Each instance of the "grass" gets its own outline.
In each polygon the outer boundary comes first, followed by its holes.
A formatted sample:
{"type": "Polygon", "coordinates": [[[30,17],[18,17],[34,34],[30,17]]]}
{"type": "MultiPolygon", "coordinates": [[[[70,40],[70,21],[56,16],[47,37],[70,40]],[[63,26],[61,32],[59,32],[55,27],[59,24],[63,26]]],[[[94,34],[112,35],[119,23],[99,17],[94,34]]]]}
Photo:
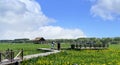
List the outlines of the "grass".
{"type": "MultiPolygon", "coordinates": [[[[51,55],[44,57],[40,57],[31,59],[27,61],[23,61],[21,65],[72,65],[76,64],[81,65],[120,65],[120,44],[116,45],[110,45],[109,49],[105,50],[63,50],[59,53],[51,55]]],[[[25,53],[24,51],[24,55],[34,54],[37,53],[41,53],[41,51],[38,51],[35,49],[40,48],[51,48],[51,45],[49,44],[24,44],[26,43],[21,44],[17,44],[3,43],[5,44],[0,43],[0,51],[3,51],[9,48],[15,50],[24,49],[25,53]]],[[[62,46],[61,44],[62,48],[68,48],[71,46],[68,44],[62,44],[62,46]]]]}
{"type": "Polygon", "coordinates": [[[0,43],[0,51],[4,51],[8,49],[8,48],[14,50],[14,51],[18,51],[22,49],[24,50],[24,55],[28,55],[32,54],[41,53],[43,51],[38,51],[37,48],[49,48],[50,47],[49,44],[24,44],[26,43],[19,44],[21,43],[17,44],[5,43],[0,43]]]}
{"type": "Polygon", "coordinates": [[[110,45],[110,48],[106,50],[64,50],[61,52],[57,54],[50,55],[45,57],[34,58],[27,61],[25,61],[21,64],[24,65],[72,65],[76,64],[81,65],[120,65],[120,45],[110,45]]]}
{"type": "MultiPolygon", "coordinates": [[[[51,44],[39,44],[25,43],[15,43],[17,44],[13,43],[15,44],[11,43],[0,43],[0,51],[4,51],[8,49],[8,48],[14,50],[14,51],[18,50],[16,51],[23,49],[24,51],[24,55],[27,55],[39,53],[43,52],[44,51],[39,51],[36,49],[41,48],[51,48],[51,44]]],[[[67,47],[67,48],[71,45],[68,44],[63,44],[60,46],[64,48],[67,47]]]]}

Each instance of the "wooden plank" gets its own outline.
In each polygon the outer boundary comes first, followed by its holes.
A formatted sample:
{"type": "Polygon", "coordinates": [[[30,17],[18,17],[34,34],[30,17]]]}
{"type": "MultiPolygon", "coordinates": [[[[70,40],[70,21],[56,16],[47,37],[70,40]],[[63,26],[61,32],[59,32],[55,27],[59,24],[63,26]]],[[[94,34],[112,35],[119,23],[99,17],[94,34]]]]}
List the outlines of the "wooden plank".
{"type": "Polygon", "coordinates": [[[23,60],[18,59],[14,59],[12,62],[7,59],[3,60],[0,64],[0,65],[4,65],[15,64],[17,62],[21,62],[23,60]]]}
{"type": "Polygon", "coordinates": [[[21,50],[14,58],[15,59],[21,54],[21,50]]]}
{"type": "Polygon", "coordinates": [[[54,49],[43,48],[39,48],[36,50],[40,50],[52,52],[54,49]]]}
{"type": "Polygon", "coordinates": [[[44,48],[38,48],[40,49],[47,50],[51,50],[53,52],[49,52],[36,54],[24,56],[23,60],[27,60],[32,58],[36,58],[40,56],[45,56],[56,53],[57,53],[61,52],[57,50],[53,50],[44,48]]]}

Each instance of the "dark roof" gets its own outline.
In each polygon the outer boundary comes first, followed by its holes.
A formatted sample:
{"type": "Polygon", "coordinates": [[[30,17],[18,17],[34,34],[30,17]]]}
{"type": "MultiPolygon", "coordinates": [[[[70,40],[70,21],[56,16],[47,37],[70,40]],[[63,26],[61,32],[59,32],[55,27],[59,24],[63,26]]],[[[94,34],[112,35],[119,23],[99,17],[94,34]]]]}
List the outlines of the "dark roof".
{"type": "Polygon", "coordinates": [[[38,41],[44,41],[46,40],[42,37],[37,37],[33,40],[38,41]]]}

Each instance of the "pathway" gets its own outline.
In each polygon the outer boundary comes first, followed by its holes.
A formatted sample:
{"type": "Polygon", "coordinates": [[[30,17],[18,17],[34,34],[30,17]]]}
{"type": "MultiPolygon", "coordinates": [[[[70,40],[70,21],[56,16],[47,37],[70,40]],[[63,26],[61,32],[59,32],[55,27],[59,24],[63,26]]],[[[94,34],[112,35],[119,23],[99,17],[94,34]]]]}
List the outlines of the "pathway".
{"type": "Polygon", "coordinates": [[[0,65],[4,65],[15,64],[16,62],[20,62],[25,60],[29,60],[30,59],[39,57],[43,56],[47,56],[51,54],[59,53],[60,51],[59,50],[55,50],[46,48],[39,48],[38,50],[48,51],[48,52],[36,54],[24,56],[22,61],[20,58],[15,58],[12,62],[7,59],[2,60],[2,62],[0,62],[0,65]]]}

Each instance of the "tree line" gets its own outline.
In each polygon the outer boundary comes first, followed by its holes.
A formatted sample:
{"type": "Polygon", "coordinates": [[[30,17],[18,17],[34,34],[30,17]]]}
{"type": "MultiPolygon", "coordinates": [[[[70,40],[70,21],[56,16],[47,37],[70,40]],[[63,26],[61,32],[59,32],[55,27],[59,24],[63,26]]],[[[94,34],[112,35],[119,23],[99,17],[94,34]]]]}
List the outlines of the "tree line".
{"type": "MultiPolygon", "coordinates": [[[[63,43],[72,43],[76,42],[81,43],[90,43],[103,44],[120,44],[120,37],[108,38],[97,38],[93,37],[95,38],[84,38],[70,39],[46,39],[45,43],[51,43],[53,41],[63,43]]],[[[27,38],[24,38],[22,39],[7,40],[0,40],[0,43],[33,43],[33,41],[27,38]]]]}

